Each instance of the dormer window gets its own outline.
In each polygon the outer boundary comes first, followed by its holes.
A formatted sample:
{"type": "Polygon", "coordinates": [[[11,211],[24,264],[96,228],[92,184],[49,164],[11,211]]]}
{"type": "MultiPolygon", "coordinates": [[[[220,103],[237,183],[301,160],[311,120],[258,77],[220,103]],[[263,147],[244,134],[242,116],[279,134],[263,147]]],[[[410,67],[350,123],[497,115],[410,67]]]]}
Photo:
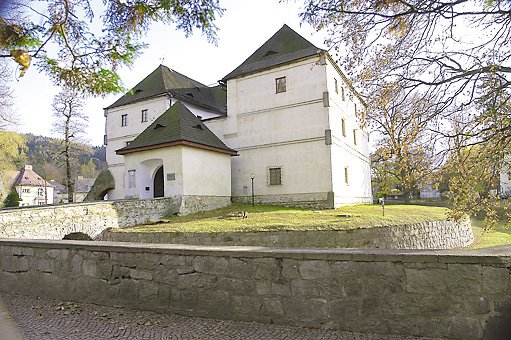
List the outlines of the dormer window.
{"type": "Polygon", "coordinates": [[[157,123],[154,128],[154,130],[159,129],[164,127],[166,126],[159,123],[157,123]]]}
{"type": "Polygon", "coordinates": [[[278,53],[278,52],[271,50],[269,50],[269,52],[268,50],[264,56],[265,57],[273,55],[278,53]]]}
{"type": "Polygon", "coordinates": [[[275,82],[276,86],[276,93],[281,93],[286,92],[286,77],[279,77],[281,78],[276,78],[275,82]]]}

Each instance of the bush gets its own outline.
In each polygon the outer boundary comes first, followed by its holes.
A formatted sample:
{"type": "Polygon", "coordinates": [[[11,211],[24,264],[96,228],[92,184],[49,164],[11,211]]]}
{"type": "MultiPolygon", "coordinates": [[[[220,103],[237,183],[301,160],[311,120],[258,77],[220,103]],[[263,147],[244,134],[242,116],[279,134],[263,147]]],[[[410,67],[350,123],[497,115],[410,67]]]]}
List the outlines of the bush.
{"type": "Polygon", "coordinates": [[[19,207],[20,198],[16,190],[12,190],[6,197],[4,201],[4,207],[19,207]]]}

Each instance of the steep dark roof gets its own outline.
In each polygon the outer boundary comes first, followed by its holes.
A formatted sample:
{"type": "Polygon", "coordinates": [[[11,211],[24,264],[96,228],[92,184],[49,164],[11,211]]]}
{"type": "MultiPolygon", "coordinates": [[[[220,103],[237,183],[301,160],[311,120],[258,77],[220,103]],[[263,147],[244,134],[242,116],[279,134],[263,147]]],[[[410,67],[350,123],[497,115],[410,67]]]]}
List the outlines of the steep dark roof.
{"type": "Polygon", "coordinates": [[[217,112],[220,114],[226,114],[226,92],[224,88],[220,93],[216,87],[211,88],[178,72],[163,65],[160,65],[151,73],[132,89],[107,108],[108,109],[129,104],[154,97],[159,95],[168,94],[180,100],[188,102],[217,112]]]}
{"type": "Polygon", "coordinates": [[[178,101],[170,108],[159,117],[140,134],[127,146],[115,152],[121,155],[134,152],[147,150],[178,145],[186,145],[234,155],[238,153],[234,150],[229,148],[212,132],[182,103],[178,101]]]}
{"type": "Polygon", "coordinates": [[[54,185],[46,181],[34,171],[30,165],[26,166],[20,170],[14,182],[14,186],[22,186],[43,187],[43,186],[50,187],[54,187],[54,185]]]}
{"type": "Polygon", "coordinates": [[[239,66],[222,79],[223,82],[233,78],[271,68],[285,63],[317,54],[321,49],[315,46],[292,29],[288,25],[283,25],[283,27],[278,31],[239,66]]]}

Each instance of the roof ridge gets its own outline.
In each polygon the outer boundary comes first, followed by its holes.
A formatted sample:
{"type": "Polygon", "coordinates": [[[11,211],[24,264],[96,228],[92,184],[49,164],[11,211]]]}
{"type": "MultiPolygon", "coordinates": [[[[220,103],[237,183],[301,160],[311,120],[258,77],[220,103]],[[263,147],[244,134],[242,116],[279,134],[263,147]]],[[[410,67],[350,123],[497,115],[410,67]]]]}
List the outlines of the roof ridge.
{"type": "Polygon", "coordinates": [[[221,80],[224,82],[230,79],[253,73],[278,66],[293,61],[312,56],[322,49],[319,48],[313,44],[286,24],[285,24],[268,39],[247,58],[237,67],[221,80]]]}

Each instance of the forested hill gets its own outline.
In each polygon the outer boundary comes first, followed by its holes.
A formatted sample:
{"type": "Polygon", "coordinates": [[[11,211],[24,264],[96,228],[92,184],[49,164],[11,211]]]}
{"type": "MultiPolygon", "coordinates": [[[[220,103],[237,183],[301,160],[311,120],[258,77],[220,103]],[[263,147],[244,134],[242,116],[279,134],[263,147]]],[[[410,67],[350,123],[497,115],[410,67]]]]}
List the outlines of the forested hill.
{"type": "MultiPolygon", "coordinates": [[[[65,183],[65,171],[64,158],[62,153],[63,149],[63,141],[58,139],[30,134],[25,134],[26,143],[25,156],[26,159],[25,164],[29,164],[33,165],[34,170],[46,179],[51,180],[53,179],[61,183],[65,183]]],[[[72,158],[73,176],[96,177],[102,169],[107,169],[105,146],[97,147],[77,142],[72,144],[72,158]]]]}

